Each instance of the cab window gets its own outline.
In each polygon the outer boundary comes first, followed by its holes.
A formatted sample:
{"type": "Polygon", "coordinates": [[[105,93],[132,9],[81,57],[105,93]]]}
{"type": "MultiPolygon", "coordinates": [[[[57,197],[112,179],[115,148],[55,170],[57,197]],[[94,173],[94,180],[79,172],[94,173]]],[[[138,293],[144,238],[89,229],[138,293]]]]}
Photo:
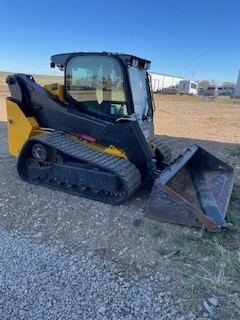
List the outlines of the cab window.
{"type": "Polygon", "coordinates": [[[127,108],[126,99],[123,82],[123,74],[119,63],[113,57],[94,56],[88,55],[90,56],[75,56],[68,62],[66,70],[66,92],[69,99],[73,104],[84,112],[115,118],[122,117],[127,115],[127,108]]]}

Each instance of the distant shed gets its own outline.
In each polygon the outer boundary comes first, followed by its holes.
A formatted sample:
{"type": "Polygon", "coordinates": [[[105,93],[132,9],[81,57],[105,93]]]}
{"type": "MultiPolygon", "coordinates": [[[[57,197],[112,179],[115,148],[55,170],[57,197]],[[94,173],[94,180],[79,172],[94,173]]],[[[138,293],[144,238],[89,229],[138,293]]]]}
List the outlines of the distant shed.
{"type": "Polygon", "coordinates": [[[164,74],[149,72],[149,73],[151,77],[152,90],[155,92],[160,91],[164,88],[167,88],[173,86],[177,86],[182,79],[183,81],[183,78],[181,77],[164,74]]]}

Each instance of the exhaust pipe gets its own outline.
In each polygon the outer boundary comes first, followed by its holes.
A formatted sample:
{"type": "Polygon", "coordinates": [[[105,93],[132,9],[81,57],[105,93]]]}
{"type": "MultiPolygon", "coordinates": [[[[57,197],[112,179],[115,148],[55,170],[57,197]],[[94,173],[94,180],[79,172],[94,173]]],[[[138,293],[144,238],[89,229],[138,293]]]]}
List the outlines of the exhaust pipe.
{"type": "Polygon", "coordinates": [[[227,209],[230,199],[234,182],[234,175],[232,167],[215,157],[197,145],[193,145],[170,166],[165,169],[154,182],[148,203],[146,213],[147,217],[160,221],[202,228],[214,232],[227,228],[227,224],[225,218],[227,209]]]}

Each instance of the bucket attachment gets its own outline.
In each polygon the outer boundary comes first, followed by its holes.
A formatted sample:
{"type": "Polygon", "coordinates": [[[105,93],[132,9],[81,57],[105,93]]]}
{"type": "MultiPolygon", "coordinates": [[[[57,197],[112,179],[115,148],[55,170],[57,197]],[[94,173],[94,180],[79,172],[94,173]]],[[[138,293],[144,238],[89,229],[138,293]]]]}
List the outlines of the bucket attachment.
{"type": "Polygon", "coordinates": [[[234,177],[233,168],[196,145],[193,145],[170,166],[163,171],[155,181],[150,196],[147,207],[146,216],[159,221],[203,228],[209,231],[219,231],[223,228],[227,228],[225,217],[231,194],[234,182],[234,177]]]}

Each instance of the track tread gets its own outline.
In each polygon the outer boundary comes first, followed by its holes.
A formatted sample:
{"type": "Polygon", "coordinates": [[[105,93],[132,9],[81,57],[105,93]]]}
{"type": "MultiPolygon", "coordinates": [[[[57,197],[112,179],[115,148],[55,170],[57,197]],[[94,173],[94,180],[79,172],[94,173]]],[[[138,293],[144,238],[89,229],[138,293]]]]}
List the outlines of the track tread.
{"type": "Polygon", "coordinates": [[[171,160],[171,151],[169,147],[163,140],[153,139],[152,142],[153,143],[155,144],[162,158],[161,161],[170,162],[171,160]]]}
{"type": "MultiPolygon", "coordinates": [[[[88,192],[78,192],[70,190],[66,192],[77,194],[84,197],[112,204],[121,204],[135,192],[140,187],[141,181],[141,175],[138,169],[130,162],[124,159],[109,155],[93,149],[76,141],[65,134],[54,132],[55,133],[50,133],[33,137],[28,140],[25,145],[38,142],[53,147],[59,152],[73,158],[77,161],[84,161],[105,171],[115,173],[120,179],[124,188],[124,192],[122,196],[107,196],[103,194],[101,195],[88,192]]],[[[21,160],[23,156],[21,151],[19,158],[19,175],[25,180],[29,181],[21,170],[21,160]]],[[[49,183],[47,186],[45,181],[44,185],[55,189],[62,190],[61,186],[51,186],[49,183]]],[[[35,184],[40,184],[33,181],[30,181],[35,184]]],[[[42,180],[40,183],[43,185],[42,180]]]]}

